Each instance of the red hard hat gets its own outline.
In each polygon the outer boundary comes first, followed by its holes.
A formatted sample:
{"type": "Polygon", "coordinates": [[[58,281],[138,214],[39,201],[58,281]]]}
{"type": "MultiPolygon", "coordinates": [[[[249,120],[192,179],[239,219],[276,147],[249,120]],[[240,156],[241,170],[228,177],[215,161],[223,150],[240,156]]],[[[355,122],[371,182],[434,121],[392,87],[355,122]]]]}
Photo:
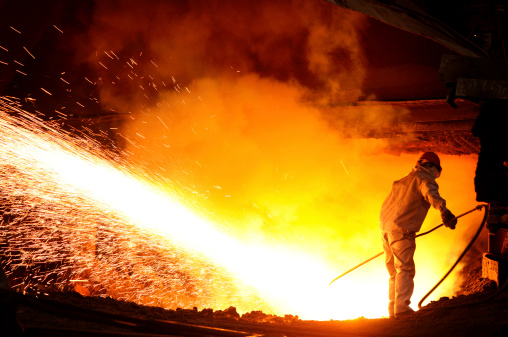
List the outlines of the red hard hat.
{"type": "Polygon", "coordinates": [[[442,169],[440,165],[440,160],[437,154],[433,152],[424,152],[420,157],[417,162],[420,165],[426,162],[429,162],[433,164],[441,171],[442,169]]]}

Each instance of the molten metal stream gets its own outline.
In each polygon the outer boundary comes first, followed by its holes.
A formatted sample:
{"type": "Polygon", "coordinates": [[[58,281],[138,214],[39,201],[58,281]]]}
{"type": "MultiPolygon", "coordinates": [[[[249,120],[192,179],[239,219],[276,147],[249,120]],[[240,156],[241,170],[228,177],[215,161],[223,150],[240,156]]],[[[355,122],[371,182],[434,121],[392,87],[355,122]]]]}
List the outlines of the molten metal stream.
{"type": "MultiPolygon", "coordinates": [[[[2,111],[0,123],[1,136],[0,153],[3,169],[2,189],[5,199],[5,209],[10,216],[2,225],[2,235],[7,245],[7,255],[12,256],[8,263],[16,276],[16,269],[28,268],[31,272],[16,283],[23,290],[40,282],[49,285],[54,282],[63,289],[71,283],[79,283],[81,289],[92,284],[94,289],[103,288],[108,295],[147,303],[147,298],[153,296],[153,304],[169,307],[196,305],[226,306],[240,296],[248,304],[236,303],[245,311],[252,305],[251,310],[263,309],[268,311],[289,312],[306,296],[306,303],[321,295],[315,291],[296,292],[289,282],[297,282],[299,289],[320,289],[316,286],[331,275],[320,262],[298,253],[267,247],[241,244],[216,229],[213,224],[195,215],[159,188],[142,181],[135,173],[119,166],[114,162],[98,155],[99,149],[84,151],[79,143],[40,122],[4,101],[3,109],[22,114],[25,118],[13,118],[2,111]],[[185,256],[172,261],[164,261],[164,254],[175,256],[173,249],[180,255],[190,255],[207,269],[213,268],[200,261],[199,254],[219,265],[225,266],[239,279],[245,281],[219,281],[217,276],[191,270],[176,288],[170,284],[176,274],[185,272],[185,256]],[[168,283],[166,291],[185,292],[185,282],[194,283],[213,298],[178,301],[168,304],[164,299],[156,301],[158,295],[150,284],[157,282],[168,283]],[[215,293],[231,292],[229,283],[238,283],[234,291],[247,294],[228,294],[221,304],[214,301],[215,293]],[[249,295],[253,291],[251,285],[264,297],[277,299],[277,303],[259,306],[260,299],[249,295]],[[146,254],[147,245],[158,255],[140,260],[137,256],[146,254]],[[192,273],[202,273],[204,277],[190,280],[192,273]],[[159,273],[165,266],[168,270],[166,275],[159,273]],[[133,284],[135,279],[143,279],[137,286],[133,284]],[[218,282],[211,288],[207,282],[218,282]],[[54,269],[46,269],[51,263],[54,269]],[[143,233],[136,233],[140,228],[143,233]]],[[[184,293],[182,297],[194,297],[184,293]]]]}
{"type": "Polygon", "coordinates": [[[73,138],[27,114],[6,99],[2,99],[0,115],[0,156],[2,168],[1,188],[4,200],[4,217],[1,230],[3,249],[15,288],[22,291],[35,286],[41,289],[74,289],[86,295],[107,296],[167,308],[205,308],[224,309],[232,305],[242,312],[257,310],[280,315],[294,314],[306,319],[342,319],[363,317],[380,317],[386,313],[386,274],[381,262],[341,282],[340,286],[329,288],[327,284],[340,267],[316,255],[285,245],[244,241],[231,237],[218,226],[180,204],[170,180],[147,180],[142,168],[130,165],[92,143],[73,138]],[[371,299],[367,305],[365,296],[371,299]]]}

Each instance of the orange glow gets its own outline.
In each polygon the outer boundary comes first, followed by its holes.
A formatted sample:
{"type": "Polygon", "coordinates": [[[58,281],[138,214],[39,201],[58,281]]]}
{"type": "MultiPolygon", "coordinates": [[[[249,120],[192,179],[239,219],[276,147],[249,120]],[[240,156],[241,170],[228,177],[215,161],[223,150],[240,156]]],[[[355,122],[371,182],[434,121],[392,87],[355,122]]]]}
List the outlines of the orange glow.
{"type": "MultiPolygon", "coordinates": [[[[379,209],[393,181],[410,172],[418,154],[392,154],[389,140],[361,138],[366,131],[389,127],[407,112],[388,106],[353,106],[361,97],[366,64],[358,37],[366,18],[351,11],[313,5],[307,1],[295,0],[289,5],[284,2],[258,1],[238,10],[237,1],[205,2],[176,2],[160,1],[148,6],[138,1],[123,1],[110,8],[111,2],[100,2],[86,43],[75,43],[87,49],[82,55],[96,67],[98,79],[85,80],[100,90],[100,106],[128,116],[128,122],[118,128],[119,153],[111,153],[88,140],[76,139],[30,116],[5,99],[0,100],[0,188],[6,197],[9,216],[0,229],[3,241],[7,242],[9,275],[16,280],[15,288],[22,292],[34,285],[67,290],[170,308],[224,309],[234,305],[240,313],[258,310],[277,315],[292,314],[304,319],[347,319],[359,317],[381,317],[387,314],[387,274],[381,257],[328,286],[334,277],[382,250],[378,226],[379,209]]],[[[481,215],[461,219],[455,232],[444,229],[417,241],[415,305],[449,267],[481,215]]],[[[456,215],[475,206],[473,184],[476,156],[442,156],[441,192],[456,215]]],[[[455,274],[431,296],[430,300],[453,294],[455,274]]],[[[440,223],[439,214],[431,209],[424,230],[440,223]]]]}
{"type": "MultiPolygon", "coordinates": [[[[162,189],[160,184],[148,183],[139,171],[118,165],[114,161],[85,150],[56,131],[43,133],[33,130],[36,120],[19,128],[19,121],[2,116],[2,134],[1,155],[4,167],[16,167],[20,173],[15,179],[6,177],[3,188],[12,197],[22,192],[37,214],[31,221],[56,231],[67,231],[67,246],[46,247],[46,254],[58,254],[60,250],[71,249],[73,263],[65,266],[75,275],[66,281],[84,280],[84,287],[105,289],[110,296],[148,304],[160,295],[169,296],[154,303],[164,307],[212,306],[220,309],[234,304],[241,312],[257,310],[278,314],[295,314],[305,319],[342,319],[359,317],[379,317],[385,314],[387,277],[381,258],[352,273],[328,288],[328,282],[340,273],[380,250],[377,222],[378,208],[392,181],[409,170],[414,160],[414,155],[395,156],[371,153],[380,146],[377,141],[341,140],[333,136],[333,131],[318,138],[316,132],[323,133],[322,123],[291,108],[293,119],[300,127],[294,130],[298,135],[307,135],[306,141],[297,137],[290,140],[309,147],[299,146],[285,156],[262,157],[271,154],[269,150],[248,153],[231,146],[237,155],[230,165],[255,169],[254,164],[265,167],[265,174],[255,176],[250,170],[238,171],[234,185],[220,168],[212,169],[211,157],[222,162],[228,153],[215,157],[194,148],[194,160],[207,170],[196,174],[187,166],[188,175],[201,184],[187,194],[190,198],[209,179],[217,185],[209,187],[223,196],[197,193],[192,211],[162,189]],[[157,273],[153,264],[165,264],[164,255],[175,255],[179,255],[172,268],[187,275],[192,285],[201,289],[203,297],[194,299],[181,288],[179,294],[155,284],[173,276],[157,273]],[[107,246],[101,248],[98,241],[102,237],[95,226],[101,221],[111,233],[110,240],[123,249],[115,259],[107,246]],[[82,246],[84,242],[104,250],[105,259],[82,246]],[[147,244],[156,256],[140,261],[135,260],[146,252],[147,244]],[[212,221],[203,217],[203,210],[213,213],[212,221]],[[297,151],[308,163],[292,157],[297,151]],[[319,160],[320,165],[311,171],[312,162],[319,160]],[[341,159],[333,157],[343,151],[341,159]],[[309,145],[318,140],[317,148],[309,145]],[[349,168],[347,175],[342,164],[349,168]],[[207,261],[218,265],[212,268],[207,261]],[[285,168],[278,173],[276,167],[285,168]]],[[[437,281],[457,253],[459,238],[467,232],[471,218],[461,224],[453,234],[443,230],[418,243],[415,302],[437,281]]],[[[443,156],[444,175],[441,179],[443,195],[449,195],[449,208],[462,210],[473,205],[471,183],[476,158],[443,156]]],[[[280,154],[293,142],[272,143],[274,152],[280,154]]],[[[433,296],[451,295],[453,280],[433,296]]],[[[181,146],[175,153],[180,153],[179,165],[189,156],[181,146]]],[[[440,222],[431,211],[426,227],[440,222]]],[[[35,255],[32,259],[46,261],[57,257],[35,255]]],[[[55,240],[47,233],[46,244],[55,240]]],[[[231,139],[231,144],[245,144],[231,139]]]]}
{"type": "MultiPolygon", "coordinates": [[[[222,229],[248,247],[252,245],[261,247],[253,254],[266,271],[271,269],[266,261],[277,261],[277,253],[264,257],[262,251],[274,249],[294,258],[291,262],[277,263],[273,270],[283,270],[282,275],[260,272],[242,279],[250,284],[261,284],[262,293],[283,308],[279,313],[296,313],[302,317],[324,319],[334,318],[379,317],[386,313],[386,275],[382,257],[341,280],[328,289],[326,285],[332,278],[381,250],[378,227],[379,208],[393,181],[408,173],[414,164],[418,154],[395,156],[381,153],[389,149],[389,144],[379,140],[344,138],[360,131],[362,123],[357,123],[355,129],[335,123],[333,127],[323,119],[318,110],[300,103],[298,88],[246,75],[234,82],[207,80],[196,82],[190,93],[165,95],[160,108],[132,123],[124,129],[130,140],[137,134],[143,135],[129,151],[134,162],[138,158],[154,160],[150,170],[164,176],[168,171],[186,186],[192,186],[185,196],[208,211],[222,229]],[[294,265],[299,277],[286,269],[281,265],[294,265]]],[[[456,241],[461,230],[457,230],[452,240],[449,233],[435,234],[432,239],[420,239],[417,252],[417,286],[413,300],[421,298],[452,262],[457,253],[456,241]]],[[[440,179],[451,209],[457,212],[475,207],[473,181],[476,158],[443,156],[443,163],[449,165],[440,179]]],[[[365,111],[363,107],[355,111],[369,121],[389,125],[398,112],[387,106],[383,110],[365,111]]],[[[430,211],[426,227],[440,224],[439,213],[430,211]]],[[[453,281],[449,281],[450,286],[435,294],[452,294],[453,281]]],[[[253,261],[245,264],[250,272],[257,263],[253,261]]],[[[338,115],[349,113],[346,109],[337,111],[338,115]]],[[[236,275],[243,275],[242,270],[234,268],[236,275]]]]}

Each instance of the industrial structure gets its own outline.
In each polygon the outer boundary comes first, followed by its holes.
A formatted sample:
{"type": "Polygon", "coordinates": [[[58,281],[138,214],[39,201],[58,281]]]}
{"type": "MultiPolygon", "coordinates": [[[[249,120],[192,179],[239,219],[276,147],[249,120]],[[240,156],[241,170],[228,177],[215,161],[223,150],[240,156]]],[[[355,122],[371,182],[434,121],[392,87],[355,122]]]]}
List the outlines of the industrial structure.
{"type": "Polygon", "coordinates": [[[483,265],[483,276],[492,279],[500,285],[507,281],[508,271],[508,136],[505,129],[508,124],[508,66],[507,51],[508,21],[506,1],[475,0],[434,1],[430,0],[402,1],[349,0],[327,0],[339,6],[361,12],[394,26],[413,33],[425,36],[446,46],[457,53],[456,55],[443,55],[439,72],[440,78],[448,89],[447,102],[452,106],[460,110],[455,103],[456,97],[475,102],[481,106],[480,113],[472,129],[472,134],[480,140],[481,145],[474,184],[478,201],[489,203],[487,226],[489,230],[488,251],[484,254],[483,265]]]}
{"type": "MultiPolygon", "coordinates": [[[[483,255],[483,277],[495,281],[499,288],[508,281],[508,134],[505,129],[508,124],[508,58],[507,54],[508,18],[508,0],[453,0],[447,1],[425,0],[325,0],[331,4],[367,15],[374,25],[383,23],[413,34],[420,39],[428,39],[440,44],[436,50],[442,52],[440,66],[435,75],[440,80],[442,89],[430,88],[422,98],[417,91],[412,92],[410,98],[405,97],[401,89],[391,96],[387,89],[378,84],[372,85],[371,91],[381,93],[381,100],[354,102],[355,107],[388,105],[411,112],[389,128],[362,129],[363,133],[355,137],[376,138],[394,138],[411,134],[411,142],[393,143],[394,151],[406,152],[432,151],[455,155],[479,154],[474,182],[477,202],[488,203],[488,249],[483,255]],[[436,98],[442,91],[447,97],[436,98]]],[[[49,77],[30,64],[35,58],[32,52],[40,48],[40,55],[45,55],[42,50],[53,52],[58,60],[70,58],[71,51],[64,48],[51,51],[57,44],[46,32],[59,30],[54,21],[64,22],[74,30],[62,35],[65,43],[71,43],[73,34],[82,34],[90,23],[94,5],[92,0],[79,2],[53,1],[54,7],[49,9],[44,2],[0,0],[0,28],[9,31],[14,36],[0,41],[0,52],[8,53],[15,62],[0,64],[0,96],[15,96],[21,93],[26,110],[37,104],[43,104],[49,93],[41,93],[26,75],[25,70],[45,80],[49,77]],[[23,49],[14,47],[18,41],[19,35],[24,39],[23,49]],[[22,34],[15,29],[17,23],[26,27],[22,34]],[[41,97],[36,99],[31,93],[37,90],[41,97]],[[30,25],[30,21],[37,21],[38,25],[30,25]],[[25,6],[33,6],[29,12],[25,6]]],[[[54,113],[54,106],[46,117],[52,122],[74,129],[84,125],[97,134],[100,141],[123,141],[113,135],[97,131],[102,127],[107,130],[116,128],[133,116],[101,107],[89,87],[72,87],[97,110],[88,115],[84,109],[75,114],[54,113]]],[[[66,93],[61,96],[53,95],[51,104],[65,105],[72,100],[68,84],[62,76],[66,93]]],[[[332,126],[335,122],[335,106],[321,106],[320,110],[332,126]]],[[[74,69],[79,77],[85,77],[90,70],[84,63],[74,69]]],[[[7,298],[4,306],[13,319],[12,298],[7,298]]],[[[0,269],[0,288],[9,288],[4,273],[0,269]]],[[[211,333],[208,329],[192,332],[197,335],[211,333]]],[[[178,326],[179,329],[192,329],[196,327],[178,326]]],[[[141,327],[148,323],[136,322],[141,327]]],[[[165,324],[157,329],[167,329],[165,324]]]]}

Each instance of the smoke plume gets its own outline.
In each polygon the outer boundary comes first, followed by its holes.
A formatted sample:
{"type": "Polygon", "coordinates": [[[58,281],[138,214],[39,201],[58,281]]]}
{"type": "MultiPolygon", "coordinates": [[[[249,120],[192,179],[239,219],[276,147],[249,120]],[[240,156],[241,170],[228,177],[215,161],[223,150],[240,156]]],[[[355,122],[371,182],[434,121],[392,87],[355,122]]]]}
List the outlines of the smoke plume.
{"type": "MultiPolygon", "coordinates": [[[[162,178],[177,189],[183,201],[212,219],[230,235],[244,241],[294,247],[344,268],[381,249],[377,226],[379,208],[393,181],[408,173],[416,158],[386,154],[387,141],[357,137],[366,131],[389,127],[406,112],[389,107],[354,107],[353,103],[363,98],[362,87],[367,64],[359,37],[366,24],[365,16],[321,1],[270,1],[242,2],[230,1],[151,1],[149,5],[138,1],[98,1],[92,27],[88,34],[89,44],[80,46],[99,75],[96,84],[101,89],[100,102],[114,111],[130,115],[117,136],[124,142],[123,154],[131,161],[144,167],[155,177],[162,178]]],[[[427,275],[439,273],[443,266],[425,266],[427,275]]],[[[441,251],[428,254],[445,254],[441,251]]]]}

